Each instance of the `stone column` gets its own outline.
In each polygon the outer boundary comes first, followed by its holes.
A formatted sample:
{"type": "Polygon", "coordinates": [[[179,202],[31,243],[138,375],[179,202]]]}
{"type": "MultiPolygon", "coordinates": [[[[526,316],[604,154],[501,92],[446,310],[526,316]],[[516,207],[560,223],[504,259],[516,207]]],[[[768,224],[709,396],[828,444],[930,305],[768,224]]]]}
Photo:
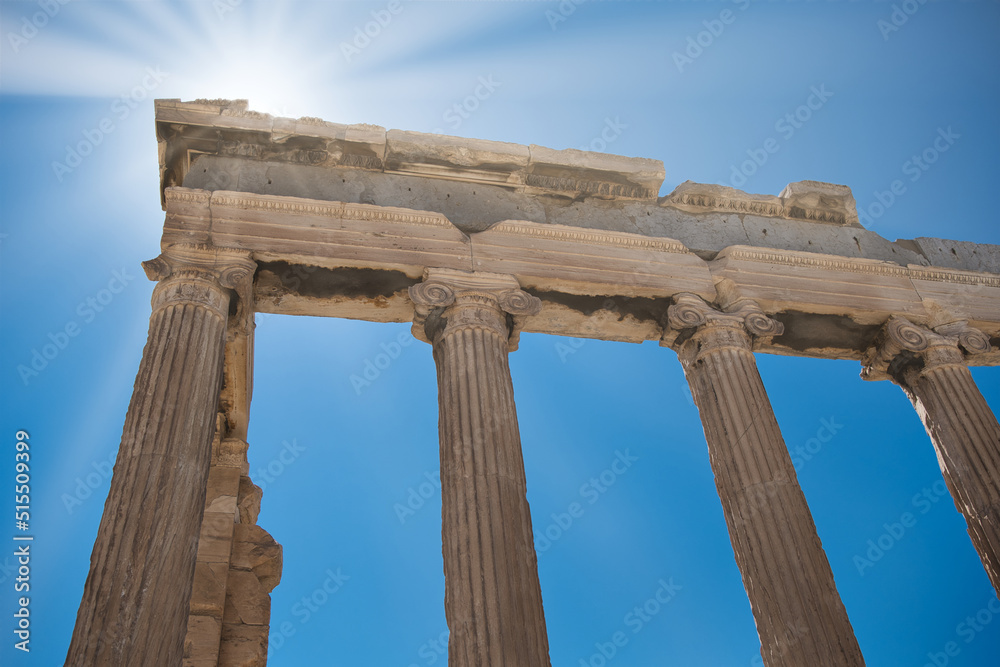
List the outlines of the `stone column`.
{"type": "Polygon", "coordinates": [[[1000,594],[1000,424],[975,384],[966,362],[966,356],[987,352],[991,347],[988,336],[961,321],[929,329],[915,325],[902,317],[891,317],[866,357],[862,377],[869,380],[890,378],[903,388],[923,422],[934,446],[944,479],[957,507],[966,519],[970,536],[995,590],[1000,594]]]}
{"type": "Polygon", "coordinates": [[[422,283],[410,288],[410,296],[416,306],[414,335],[432,344],[438,377],[440,453],[443,515],[442,526],[446,616],[450,631],[448,664],[453,667],[549,666],[547,639],[517,420],[507,354],[515,347],[517,336],[513,316],[535,314],[541,306],[538,299],[522,291],[512,276],[430,269],[422,283]]]}
{"type": "Polygon", "coordinates": [[[754,303],[741,300],[724,312],[711,307],[695,294],[680,294],[668,311],[668,325],[679,333],[673,343],[683,367],[703,423],[712,466],[736,558],[751,605],[762,646],[761,653],[767,667],[854,666],[865,664],[809,510],[755,362],[752,346],[754,337],[768,337],[781,334],[784,326],[768,317],[754,303]]]}
{"type": "Polygon", "coordinates": [[[248,289],[255,265],[247,252],[206,246],[174,245],[143,266],[149,278],[160,281],[153,293],[149,333],[126,418],[121,442],[66,663],[74,666],[181,665],[188,614],[218,404],[231,288],[248,289]]]}

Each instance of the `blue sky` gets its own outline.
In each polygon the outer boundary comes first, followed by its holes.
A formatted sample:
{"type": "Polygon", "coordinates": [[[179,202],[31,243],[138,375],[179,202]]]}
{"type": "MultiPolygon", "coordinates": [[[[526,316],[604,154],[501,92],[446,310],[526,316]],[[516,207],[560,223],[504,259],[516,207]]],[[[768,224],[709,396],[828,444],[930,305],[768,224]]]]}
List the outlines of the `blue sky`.
{"type": "MultiPolygon", "coordinates": [[[[13,649],[11,547],[0,552],[1,664],[59,665],[65,656],[146,331],[151,290],[138,265],[158,253],[160,211],[152,98],[245,97],[258,111],[566,148],[585,148],[663,160],[667,174],[661,195],[688,179],[776,195],[789,182],[809,179],[849,185],[873,230],[890,239],[928,236],[1000,244],[992,205],[1000,143],[996,112],[1000,96],[1000,5],[996,2],[523,2],[112,2],[4,2],[0,6],[0,277],[3,479],[12,480],[14,433],[25,428],[32,446],[32,652],[13,649]],[[18,373],[44,345],[62,344],[37,376],[18,373]],[[942,132],[954,138],[932,164],[914,162],[942,132]],[[819,89],[824,99],[805,121],[786,120],[819,89]],[[77,161],[66,154],[83,141],[92,148],[77,161]],[[779,150],[749,165],[769,139],[779,150]],[[381,18],[367,43],[357,32],[381,18]],[[905,189],[886,204],[897,179],[905,189]]],[[[617,667],[761,665],[754,623],[731,550],[698,418],[674,353],[655,344],[582,342],[526,333],[511,359],[553,666],[600,665],[598,647],[622,630],[629,640],[606,664],[617,667]],[[671,601],[644,618],[633,611],[655,595],[663,582],[675,588],[671,601]],[[632,464],[610,484],[593,485],[620,455],[632,464]],[[576,501],[584,510],[567,528],[562,514],[576,501]]],[[[443,601],[434,368],[429,346],[411,339],[408,326],[258,315],[255,394],[249,439],[252,477],[265,488],[260,524],[284,545],[285,575],[273,595],[271,665],[442,666],[443,601]],[[399,352],[370,385],[357,392],[350,380],[396,342],[399,352]],[[311,610],[301,603],[323,585],[329,571],[342,578],[342,588],[311,610]]],[[[940,475],[932,447],[911,405],[894,384],[861,382],[859,363],[759,356],[758,362],[867,664],[986,666],[1000,663],[1000,607],[940,475]],[[906,511],[916,520],[900,537],[884,536],[906,511]],[[857,563],[879,539],[890,547],[867,567],[857,563]]],[[[976,368],[972,374],[995,411],[1000,409],[1000,373],[976,368]]]]}

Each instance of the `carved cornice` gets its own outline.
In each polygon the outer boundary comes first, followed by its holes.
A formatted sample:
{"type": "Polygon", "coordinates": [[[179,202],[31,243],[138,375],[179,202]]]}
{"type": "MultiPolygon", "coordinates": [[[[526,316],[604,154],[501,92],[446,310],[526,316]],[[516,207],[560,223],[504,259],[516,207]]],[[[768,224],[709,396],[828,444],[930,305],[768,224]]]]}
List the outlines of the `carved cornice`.
{"type": "Polygon", "coordinates": [[[593,194],[608,197],[619,197],[635,199],[648,199],[656,196],[657,190],[632,184],[623,184],[606,181],[599,181],[569,178],[562,178],[532,173],[527,173],[524,177],[525,185],[543,190],[550,190],[560,192],[575,192],[583,194],[593,194]]]}
{"type": "Polygon", "coordinates": [[[267,120],[274,119],[272,115],[262,112],[255,111],[247,109],[240,109],[232,107],[226,107],[221,110],[221,115],[244,118],[263,119],[267,120]]]}
{"type": "Polygon", "coordinates": [[[996,288],[1000,288],[1000,275],[981,273],[956,269],[946,269],[938,267],[909,266],[911,278],[916,279],[972,285],[978,285],[996,288]]]}
{"type": "Polygon", "coordinates": [[[170,187],[165,190],[165,198],[167,202],[182,202],[202,204],[206,205],[210,203],[212,196],[212,192],[205,190],[194,189],[179,187],[170,187]]]}
{"type": "Polygon", "coordinates": [[[856,259],[795,251],[785,251],[766,249],[757,249],[735,246],[731,246],[720,252],[718,258],[801,267],[898,277],[910,277],[910,270],[906,267],[878,260],[856,259]]]}
{"type": "Polygon", "coordinates": [[[246,210],[298,215],[320,216],[340,219],[367,220],[449,228],[453,226],[444,215],[375,205],[338,202],[325,203],[314,200],[302,200],[297,198],[247,194],[228,191],[217,191],[211,195],[211,206],[234,208],[246,210]]]}
{"type": "Polygon", "coordinates": [[[499,335],[507,338],[510,351],[515,350],[521,326],[518,320],[524,316],[537,314],[541,307],[540,299],[523,291],[514,276],[481,272],[467,272],[444,269],[427,269],[422,282],[409,288],[409,295],[415,306],[413,333],[416,338],[434,344],[443,336],[458,329],[469,327],[492,329],[499,335]],[[508,315],[513,317],[513,327],[507,323],[508,315]]]}
{"type": "Polygon", "coordinates": [[[158,257],[141,263],[148,278],[160,283],[154,292],[153,311],[163,306],[181,303],[189,303],[209,308],[224,318],[228,316],[228,295],[225,290],[234,290],[239,294],[244,311],[253,311],[249,304],[252,297],[252,279],[256,266],[249,252],[243,250],[198,244],[175,244],[164,249],[158,257]]]}
{"type": "Polygon", "coordinates": [[[648,250],[680,254],[692,254],[681,242],[666,238],[646,237],[628,233],[568,227],[561,225],[542,225],[528,221],[507,220],[500,222],[489,228],[488,232],[549,239],[567,242],[583,243],[598,246],[648,250]]]}
{"type": "Polygon", "coordinates": [[[850,190],[846,186],[810,181],[790,183],[779,196],[752,194],[731,187],[685,181],[669,195],[661,200],[661,205],[701,209],[713,212],[731,212],[761,216],[805,220],[833,225],[860,227],[856,210],[856,203],[850,190]]]}
{"type": "Polygon", "coordinates": [[[161,186],[182,182],[190,164],[189,148],[198,153],[329,167],[351,168],[498,185],[546,194],[653,200],[657,196],[664,174],[661,161],[574,150],[561,150],[415,132],[403,132],[366,124],[346,125],[326,122],[315,117],[283,118],[249,110],[245,100],[199,100],[193,103],[176,100],[157,100],[156,116],[161,142],[161,186]],[[213,127],[211,139],[206,138],[202,128],[213,127]]]}
{"type": "Polygon", "coordinates": [[[991,349],[989,337],[981,331],[969,326],[965,320],[937,326],[932,329],[915,324],[903,317],[893,315],[884,325],[863,359],[862,378],[871,381],[889,379],[899,380],[903,371],[915,364],[921,365],[923,370],[929,370],[946,365],[965,365],[965,356],[988,353],[991,349]]]}
{"type": "Polygon", "coordinates": [[[715,308],[698,296],[689,293],[675,295],[674,302],[667,310],[667,329],[664,334],[663,343],[677,348],[682,347],[691,348],[683,344],[695,340],[698,353],[727,347],[752,349],[754,341],[767,342],[784,332],[784,325],[765,314],[756,303],[745,299],[735,302],[723,310],[715,308]]]}
{"type": "MultiPolygon", "coordinates": [[[[191,105],[213,107],[220,107],[220,114],[223,109],[244,110],[248,109],[249,101],[245,99],[203,98],[199,98],[191,102],[186,104],[191,105]]],[[[164,100],[166,103],[168,100],[164,100]]]]}
{"type": "Polygon", "coordinates": [[[719,254],[718,259],[725,259],[846,272],[870,275],[944,282],[1000,288],[1000,275],[937,267],[924,267],[915,265],[903,266],[877,260],[858,258],[837,257],[798,251],[785,251],[766,249],[755,249],[731,245],[719,254]]]}
{"type": "Polygon", "coordinates": [[[746,197],[727,197],[714,194],[693,192],[691,193],[681,193],[669,196],[664,202],[665,204],[687,206],[715,210],[713,211],[745,213],[769,217],[784,217],[785,212],[783,206],[778,198],[769,196],[765,199],[746,197]]]}

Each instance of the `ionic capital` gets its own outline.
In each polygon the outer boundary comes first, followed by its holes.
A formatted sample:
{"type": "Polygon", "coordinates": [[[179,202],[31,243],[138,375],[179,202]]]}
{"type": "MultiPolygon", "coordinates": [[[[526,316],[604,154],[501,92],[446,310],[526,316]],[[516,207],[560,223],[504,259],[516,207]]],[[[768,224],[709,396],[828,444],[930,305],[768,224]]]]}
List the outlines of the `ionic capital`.
{"type": "Polygon", "coordinates": [[[970,327],[966,321],[959,321],[931,328],[917,325],[900,316],[892,316],[884,325],[863,358],[862,379],[874,381],[900,377],[900,372],[918,365],[923,371],[947,365],[966,365],[965,356],[988,352],[991,348],[989,337],[977,329],[970,327]]]}
{"type": "Polygon", "coordinates": [[[751,349],[755,339],[767,340],[784,332],[784,325],[765,314],[757,304],[749,300],[740,300],[723,310],[715,308],[695,294],[683,293],[674,296],[674,303],[668,308],[667,316],[668,331],[663,340],[677,349],[689,340],[697,340],[699,350],[732,347],[751,349]]]}
{"type": "Polygon", "coordinates": [[[511,351],[516,349],[521,317],[538,313],[541,307],[540,299],[523,291],[515,278],[509,275],[480,272],[468,272],[446,269],[426,269],[423,282],[409,288],[409,295],[415,306],[413,333],[416,338],[433,344],[442,336],[458,329],[470,327],[491,329],[507,340],[511,351]]]}
{"type": "Polygon", "coordinates": [[[148,278],[159,282],[153,297],[153,311],[170,304],[189,303],[214,310],[223,317],[228,317],[228,290],[235,290],[245,304],[249,302],[252,292],[252,279],[256,266],[250,252],[238,249],[192,244],[176,244],[166,248],[157,258],[141,263],[148,278]]]}

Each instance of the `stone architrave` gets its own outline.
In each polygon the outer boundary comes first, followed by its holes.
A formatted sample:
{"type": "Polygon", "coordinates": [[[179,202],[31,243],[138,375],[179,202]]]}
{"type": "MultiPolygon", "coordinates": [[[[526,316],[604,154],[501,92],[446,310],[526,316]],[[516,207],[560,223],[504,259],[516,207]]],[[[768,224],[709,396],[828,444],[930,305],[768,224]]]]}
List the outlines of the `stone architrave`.
{"type": "Polygon", "coordinates": [[[445,611],[450,632],[448,664],[457,667],[549,666],[548,646],[517,419],[507,355],[516,345],[515,317],[537,313],[541,302],[521,289],[513,276],[430,269],[423,282],[408,289],[416,308],[414,335],[432,344],[439,387],[439,423],[443,520],[442,529],[445,581],[445,611]]]}
{"type": "Polygon", "coordinates": [[[763,313],[752,301],[738,301],[725,311],[716,310],[694,294],[679,294],[668,310],[668,326],[679,333],[674,341],[704,427],[711,462],[737,562],[750,601],[762,647],[761,651],[766,667],[860,666],[864,661],[807,504],[755,362],[753,344],[755,336],[765,338],[782,334],[783,326],[763,313]]]}
{"type": "Polygon", "coordinates": [[[991,348],[989,337],[961,321],[938,326],[933,329],[918,326],[901,317],[892,317],[887,322],[866,359],[862,377],[869,380],[890,378],[901,386],[913,404],[933,443],[944,479],[957,507],[966,519],[969,534],[995,590],[1000,594],[1000,424],[976,385],[966,361],[967,356],[989,352],[991,348]]]}
{"type": "Polygon", "coordinates": [[[143,265],[148,277],[159,282],[153,293],[149,332],[127,414],[123,434],[66,663],[75,667],[98,665],[171,666],[181,665],[201,525],[220,390],[227,322],[232,290],[247,291],[256,266],[246,251],[199,245],[174,245],[143,265]]]}

